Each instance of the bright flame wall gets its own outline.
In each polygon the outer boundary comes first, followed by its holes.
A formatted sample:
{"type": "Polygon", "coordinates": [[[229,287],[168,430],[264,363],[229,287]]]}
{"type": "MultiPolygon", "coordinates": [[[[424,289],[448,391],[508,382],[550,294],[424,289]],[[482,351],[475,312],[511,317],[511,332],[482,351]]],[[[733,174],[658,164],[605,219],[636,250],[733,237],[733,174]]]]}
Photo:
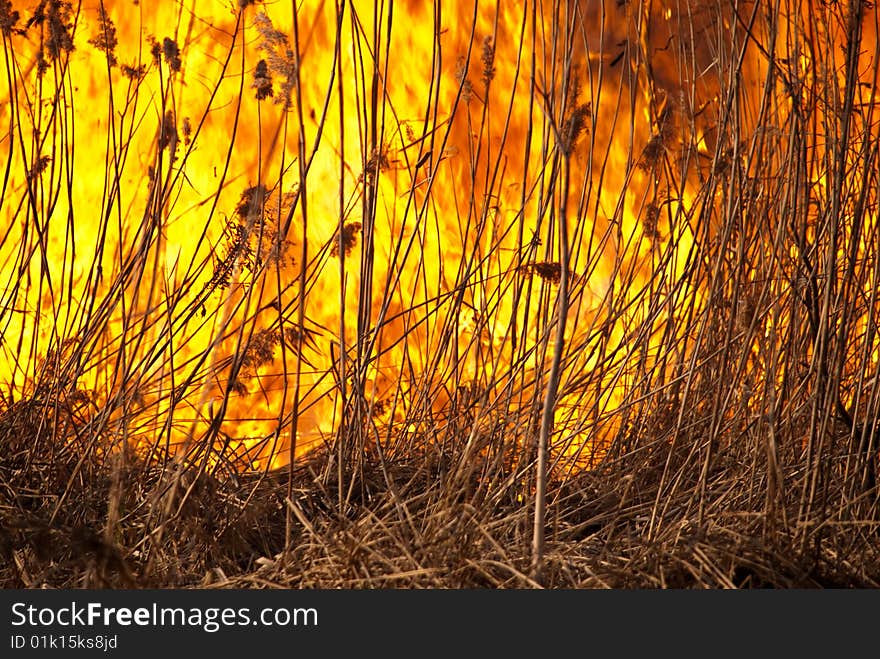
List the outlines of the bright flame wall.
{"type": "MultiPolygon", "coordinates": [[[[635,3],[511,3],[463,2],[335,3],[311,0],[294,5],[203,3],[44,3],[41,20],[26,10],[5,36],[7,182],[3,198],[4,346],[0,375],[12,398],[52,396],[113,440],[168,452],[184,445],[215,463],[236,462],[247,469],[286,463],[292,453],[348,431],[370,444],[401,436],[437,437],[461,422],[468,442],[501,426],[512,445],[529,446],[544,387],[559,287],[561,226],[569,230],[572,305],[556,423],[556,453],[584,458],[625,426],[619,411],[646,391],[678,387],[696,326],[674,320],[714,303],[726,284],[713,281],[697,247],[731,238],[717,217],[723,206],[706,196],[705,179],[741,150],[716,128],[731,110],[754,131],[768,60],[741,31],[753,7],[722,11],[672,2],[646,8],[635,3]],[[736,67],[746,79],[738,100],[726,95],[728,72],[736,67]],[[102,5],[115,28],[115,45],[101,19],[102,5]],[[73,50],[58,39],[69,32],[73,50]]],[[[792,16],[775,38],[796,43],[797,18],[792,16]]]]}

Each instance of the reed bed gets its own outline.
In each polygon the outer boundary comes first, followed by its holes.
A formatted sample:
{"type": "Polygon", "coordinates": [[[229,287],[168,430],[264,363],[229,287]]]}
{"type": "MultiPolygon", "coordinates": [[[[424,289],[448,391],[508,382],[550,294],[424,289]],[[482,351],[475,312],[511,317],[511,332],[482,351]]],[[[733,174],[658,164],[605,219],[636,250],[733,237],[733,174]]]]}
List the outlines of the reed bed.
{"type": "Polygon", "coordinates": [[[0,0],[4,69],[0,346],[0,585],[7,588],[733,588],[876,587],[880,581],[880,504],[878,500],[878,144],[878,7],[863,0],[809,4],[755,0],[731,5],[531,0],[514,9],[482,1],[293,3],[289,9],[242,0],[210,18],[176,4],[172,31],[150,34],[147,6],[44,0],[25,9],[0,0]]]}

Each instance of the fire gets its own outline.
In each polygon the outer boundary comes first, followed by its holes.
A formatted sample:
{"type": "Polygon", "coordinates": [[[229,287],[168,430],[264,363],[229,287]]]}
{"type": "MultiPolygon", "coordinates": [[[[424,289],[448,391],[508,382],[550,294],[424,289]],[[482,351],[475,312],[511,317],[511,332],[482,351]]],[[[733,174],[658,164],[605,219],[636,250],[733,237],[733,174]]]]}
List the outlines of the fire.
{"type": "MultiPolygon", "coordinates": [[[[456,434],[481,452],[533,446],[550,364],[564,261],[559,227],[568,226],[568,317],[551,452],[559,468],[590,463],[627,432],[636,403],[655,391],[671,401],[687,395],[689,355],[713,330],[700,326],[701,308],[731,298],[742,308],[773,294],[756,265],[741,282],[714,281],[699,247],[725,241],[737,250],[733,228],[722,226],[706,179],[738,164],[754,144],[733,144],[717,129],[728,112],[738,113],[744,135],[756,135],[763,101],[793,111],[798,95],[762,97],[769,64],[760,47],[735,34],[754,9],[700,10],[690,17],[693,33],[678,31],[684,7],[670,1],[649,9],[637,3],[570,2],[555,11],[538,3],[438,2],[161,3],[35,2],[4,28],[4,142],[8,176],[3,191],[3,349],[0,378],[9,401],[48,396],[114,448],[124,444],[154,456],[186,452],[194,459],[245,470],[280,466],[317,445],[349,436],[363,452],[407,436],[422,445],[456,434]],[[738,98],[723,97],[725,67],[740,56],[746,80],[738,98]],[[721,25],[726,52],[712,50],[709,31],[721,25]]],[[[838,50],[820,66],[815,53],[793,51],[787,70],[801,72],[804,90],[846,66],[838,50]]],[[[762,326],[754,357],[771,371],[774,331],[786,318],[758,319],[743,311],[744,328],[762,326]]],[[[800,18],[787,14],[775,36],[795,48],[800,18]]],[[[867,89],[877,91],[864,56],[856,62],[867,89]]],[[[876,46],[876,27],[866,19],[864,44],[876,46]]],[[[745,172],[743,199],[749,186],[771,185],[745,172]]]]}

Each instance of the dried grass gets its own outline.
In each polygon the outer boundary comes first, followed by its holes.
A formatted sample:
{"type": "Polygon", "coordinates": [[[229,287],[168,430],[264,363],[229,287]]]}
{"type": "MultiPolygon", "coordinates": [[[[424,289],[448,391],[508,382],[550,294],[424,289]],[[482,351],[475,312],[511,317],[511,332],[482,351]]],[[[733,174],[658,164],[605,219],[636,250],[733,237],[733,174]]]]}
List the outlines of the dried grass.
{"type": "MultiPolygon", "coordinates": [[[[394,46],[345,3],[336,18],[337,45],[357,52],[360,163],[339,162],[339,189],[322,188],[338,205],[338,229],[309,243],[308,172],[341,82],[334,77],[323,111],[302,104],[300,25],[281,33],[266,14],[240,2],[224,74],[250,19],[263,58],[240,71],[241,94],[283,104],[285,130],[301,138],[297,156],[248,185],[225,217],[218,208],[226,180],[205,200],[206,218],[191,234],[205,258],[175,265],[175,282],[158,274],[163,231],[209,113],[178,107],[175,94],[191,80],[185,41],[151,39],[152,62],[117,62],[117,31],[102,7],[90,43],[124,76],[125,104],[112,112],[101,235],[120,219],[126,137],[148,122],[136,108],[142,83],[154,75],[161,93],[153,100],[155,149],[141,173],[149,204],[118,246],[96,245],[83,286],[50,278],[46,240],[54,194],[72,194],[73,144],[49,152],[39,134],[69,135],[66,112],[53,112],[52,94],[70,85],[75,14],[69,2],[43,2],[26,18],[0,0],[3,48],[17,75],[28,69],[15,39],[34,39],[35,99],[24,92],[30,78],[11,77],[9,116],[39,129],[20,164],[9,139],[4,154],[23,171],[20,188],[3,184],[2,203],[12,226],[24,226],[20,248],[4,233],[3,332],[13,378],[0,389],[0,586],[130,588],[750,588],[877,587],[880,582],[878,476],[878,215],[877,103],[865,70],[876,70],[878,9],[863,2],[824,4],[804,30],[797,2],[776,13],[763,1],[721,9],[704,5],[676,21],[676,38],[659,44],[660,9],[629,22],[630,3],[612,8],[629,27],[613,45],[587,43],[590,2],[562,2],[551,16],[523,15],[521,37],[541,33],[561,59],[536,75],[503,58],[502,35],[471,34],[466,53],[453,53],[446,82],[457,89],[454,113],[467,127],[470,196],[460,206],[459,262],[444,264],[442,288],[400,283],[407,267],[427,282],[433,176],[451,151],[452,120],[404,123],[374,89],[394,46]],[[271,379],[284,400],[272,432],[258,438],[232,436],[227,411],[234,397],[262,396],[271,379]],[[321,273],[337,265],[342,283],[353,262],[359,273],[353,313],[341,295],[338,327],[325,327],[308,316],[321,273]],[[380,253],[374,241],[383,180],[411,172],[406,221],[380,253]],[[339,402],[335,431],[303,456],[297,433],[320,391],[339,402]],[[501,157],[515,105],[535,111],[518,165],[501,157]],[[634,219],[626,216],[627,191],[603,188],[619,148],[626,154],[625,186],[644,176],[634,219]],[[253,465],[271,447],[285,446],[291,464],[275,471],[253,465]],[[179,363],[180,347],[211,324],[210,345],[179,363]],[[405,354],[383,391],[375,384],[388,353],[405,354]],[[524,183],[519,208],[501,208],[500,196],[514,182],[524,183]],[[800,53],[834,53],[820,70],[803,70],[800,53]],[[501,96],[511,67],[526,83],[516,99],[501,96]],[[31,338],[39,321],[55,325],[49,338],[31,338]],[[597,128],[631,123],[608,141],[597,128]],[[501,258],[511,235],[518,246],[510,263],[501,258]],[[783,27],[796,35],[766,48],[783,27]],[[499,310],[508,298],[517,313],[504,320],[499,310]],[[306,143],[306,116],[320,127],[306,143]],[[593,299],[599,279],[613,283],[593,299]]],[[[238,150],[233,129],[222,176],[238,150]]]]}

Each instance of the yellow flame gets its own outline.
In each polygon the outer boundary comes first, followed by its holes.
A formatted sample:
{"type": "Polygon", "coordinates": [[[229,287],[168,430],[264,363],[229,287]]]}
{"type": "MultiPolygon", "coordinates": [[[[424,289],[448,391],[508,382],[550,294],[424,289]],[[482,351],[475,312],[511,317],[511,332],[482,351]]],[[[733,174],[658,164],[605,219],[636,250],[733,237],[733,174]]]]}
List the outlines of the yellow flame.
{"type": "MultiPolygon", "coordinates": [[[[42,46],[33,31],[6,39],[16,54],[3,73],[16,79],[2,118],[30,115],[4,142],[13,164],[3,207],[12,229],[1,250],[7,301],[22,306],[8,320],[0,376],[20,396],[32,395],[46,367],[16,356],[16,351],[84,366],[72,371],[76,389],[92,395],[95,409],[113,409],[108,428],[147,450],[201,445],[207,439],[219,448],[211,461],[246,454],[250,468],[284,465],[292,437],[298,452],[331,438],[340,425],[351,421],[357,396],[367,414],[400,432],[434,434],[466,406],[474,413],[491,408],[499,423],[516,403],[537,401],[546,383],[559,261],[558,216],[564,210],[571,238],[572,306],[566,341],[581,348],[566,359],[555,416],[557,457],[585,461],[620,425],[614,414],[637,381],[631,363],[662,359],[663,304],[691,266],[698,183],[683,164],[683,187],[675,198],[660,190],[658,171],[680,162],[666,135],[695,129],[693,158],[712,159],[719,138],[687,115],[702,103],[718,111],[718,83],[707,82],[708,54],[683,73],[673,64],[669,33],[648,35],[632,2],[604,12],[589,3],[570,3],[565,15],[549,18],[516,3],[343,3],[307,0],[287,6],[221,2],[163,3],[84,2],[75,19],[76,48],[36,75],[42,46]],[[93,42],[102,29],[101,6],[116,27],[115,67],[93,42]],[[259,61],[270,76],[273,95],[257,99],[259,61]],[[649,51],[659,74],[650,81],[643,67],[649,51]],[[683,99],[684,89],[698,89],[697,98],[683,99]],[[18,246],[36,246],[23,257],[18,246]]],[[[673,19],[673,7],[658,7],[657,16],[673,19]]],[[[699,306],[704,292],[689,290],[699,306]]]]}

